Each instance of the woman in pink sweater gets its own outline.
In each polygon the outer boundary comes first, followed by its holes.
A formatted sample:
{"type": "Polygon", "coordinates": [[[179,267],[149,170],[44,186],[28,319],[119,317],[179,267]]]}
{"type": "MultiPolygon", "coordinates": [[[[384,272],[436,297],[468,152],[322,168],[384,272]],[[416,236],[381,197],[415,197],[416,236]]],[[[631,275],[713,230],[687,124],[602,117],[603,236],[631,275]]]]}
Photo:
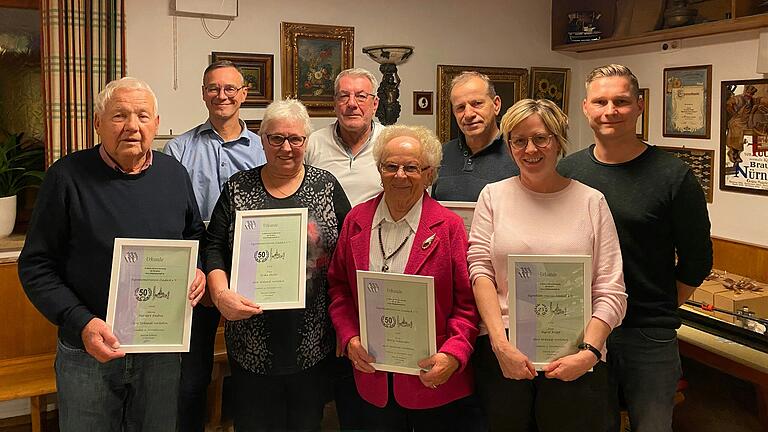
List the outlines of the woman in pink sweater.
{"type": "Polygon", "coordinates": [[[479,196],[470,233],[468,257],[470,276],[482,323],[474,357],[478,392],[488,415],[491,430],[520,431],[608,431],[618,422],[618,407],[615,386],[611,384],[605,361],[605,341],[612,329],[620,324],[627,307],[618,237],[610,211],[602,194],[596,190],[560,175],[556,170],[558,158],[565,154],[567,142],[567,116],[551,101],[524,99],[512,106],[502,118],[501,129],[509,150],[522,173],[518,176],[487,185],[479,196]],[[509,254],[562,255],[590,255],[592,259],[592,314],[578,349],[553,360],[537,371],[529,358],[509,342],[507,332],[515,329],[515,322],[509,322],[507,258],[509,254]]]}

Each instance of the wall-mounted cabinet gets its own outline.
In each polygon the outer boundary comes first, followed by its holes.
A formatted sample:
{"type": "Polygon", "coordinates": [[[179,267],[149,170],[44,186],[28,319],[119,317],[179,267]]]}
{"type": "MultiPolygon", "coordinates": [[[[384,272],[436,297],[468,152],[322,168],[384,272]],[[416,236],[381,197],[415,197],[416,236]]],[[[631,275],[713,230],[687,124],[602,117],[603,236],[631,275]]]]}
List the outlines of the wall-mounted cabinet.
{"type": "Polygon", "coordinates": [[[697,10],[697,15],[693,24],[677,27],[663,28],[665,0],[552,0],[552,47],[553,51],[582,52],[635,45],[646,43],[708,35],[759,28],[768,26],[768,7],[762,6],[763,0],[706,0],[693,3],[687,6],[697,10]],[[602,39],[596,41],[569,43],[569,13],[579,11],[594,11],[601,14],[598,24],[602,39]]]}

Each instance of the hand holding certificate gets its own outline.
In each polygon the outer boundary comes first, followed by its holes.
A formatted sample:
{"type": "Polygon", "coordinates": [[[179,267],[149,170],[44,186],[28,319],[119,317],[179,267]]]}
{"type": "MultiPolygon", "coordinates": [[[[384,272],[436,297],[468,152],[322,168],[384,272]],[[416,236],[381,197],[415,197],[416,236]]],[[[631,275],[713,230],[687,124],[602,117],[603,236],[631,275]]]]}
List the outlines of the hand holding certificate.
{"type": "Polygon", "coordinates": [[[171,240],[129,239],[115,238],[107,315],[107,321],[123,352],[188,352],[191,329],[192,306],[189,296],[189,288],[195,278],[198,246],[198,241],[171,240]]]}

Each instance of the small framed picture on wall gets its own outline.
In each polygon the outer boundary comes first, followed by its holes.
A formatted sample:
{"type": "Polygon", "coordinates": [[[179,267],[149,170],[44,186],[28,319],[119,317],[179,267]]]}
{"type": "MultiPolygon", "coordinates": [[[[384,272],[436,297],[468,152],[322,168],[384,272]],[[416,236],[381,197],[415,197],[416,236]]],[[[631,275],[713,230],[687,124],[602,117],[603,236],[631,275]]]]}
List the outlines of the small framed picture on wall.
{"type": "Polygon", "coordinates": [[[433,91],[413,91],[413,115],[433,115],[433,91]]]}

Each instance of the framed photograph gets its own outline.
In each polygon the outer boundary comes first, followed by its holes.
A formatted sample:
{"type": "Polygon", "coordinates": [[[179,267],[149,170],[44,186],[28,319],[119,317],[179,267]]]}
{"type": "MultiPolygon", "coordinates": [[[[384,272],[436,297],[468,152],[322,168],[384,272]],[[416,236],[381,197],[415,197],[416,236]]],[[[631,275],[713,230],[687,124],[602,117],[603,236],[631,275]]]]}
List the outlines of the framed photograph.
{"type": "Polygon", "coordinates": [[[558,105],[566,115],[568,112],[570,73],[570,68],[558,68],[530,67],[530,97],[533,99],[546,99],[551,101],[558,105]]]}
{"type": "Polygon", "coordinates": [[[705,194],[707,203],[712,203],[713,201],[714,150],[702,149],[686,148],[659,146],[659,148],[668,152],[685,162],[690,168],[699,181],[705,194]]]}
{"type": "Polygon", "coordinates": [[[251,300],[265,310],[290,309],[300,309],[305,308],[307,232],[308,213],[306,208],[236,211],[230,289],[251,300]]]}
{"type": "Polygon", "coordinates": [[[252,132],[258,135],[260,130],[262,120],[244,120],[247,129],[252,132]]]}
{"type": "Polygon", "coordinates": [[[664,91],[663,106],[663,137],[710,139],[711,105],[711,84],[712,66],[708,65],[684,67],[665,68],[663,73],[664,79],[663,87],[664,91]]]}
{"type": "Polygon", "coordinates": [[[648,141],[649,121],[649,88],[639,88],[640,93],[639,97],[643,103],[643,111],[637,120],[636,127],[636,137],[644,141],[648,141]]]}
{"type": "Polygon", "coordinates": [[[422,276],[357,270],[357,283],[358,307],[361,343],[377,361],[371,365],[377,370],[417,375],[421,372],[417,362],[436,353],[435,299],[434,294],[434,278],[430,276],[422,276]]]}
{"type": "Polygon", "coordinates": [[[273,54],[267,54],[238,53],[224,52],[212,52],[211,57],[212,62],[223,60],[228,60],[235,64],[242,72],[248,89],[247,96],[241,107],[264,107],[273,101],[274,80],[273,79],[274,73],[273,54]]]}
{"type": "Polygon", "coordinates": [[[446,208],[452,211],[462,218],[465,228],[467,235],[469,235],[473,219],[476,202],[454,201],[439,201],[440,204],[446,208]]]}
{"type": "Polygon", "coordinates": [[[119,341],[122,350],[128,353],[171,352],[188,352],[191,332],[192,306],[188,297],[189,288],[195,276],[198,256],[198,240],[168,240],[116,238],[114,243],[106,321],[119,341]]]}
{"type": "Polygon", "coordinates": [[[721,82],[721,99],[720,164],[720,189],[726,191],[763,195],[768,195],[768,79],[725,81],[721,82]]]}
{"type": "Polygon", "coordinates": [[[559,358],[578,352],[578,346],[583,340],[583,335],[592,314],[591,307],[591,288],[592,284],[591,269],[591,257],[586,255],[508,255],[509,321],[509,335],[510,343],[527,356],[537,369],[559,358]]]}
{"type": "Polygon", "coordinates": [[[438,137],[442,142],[446,142],[459,136],[460,131],[452,113],[450,98],[450,84],[452,79],[464,71],[474,71],[482,73],[488,76],[494,85],[496,92],[501,98],[502,106],[499,117],[503,116],[507,109],[519,100],[528,96],[528,70],[523,68],[487,67],[448,65],[437,65],[437,112],[436,127],[438,137]]]}
{"type": "Polygon", "coordinates": [[[433,91],[413,91],[413,115],[433,115],[433,91]]]}
{"type": "Polygon", "coordinates": [[[334,113],[334,81],[340,71],[353,67],[354,51],[354,27],[295,23],[281,22],[281,31],[282,97],[300,99],[305,105],[310,115],[314,117],[332,117],[334,113]]]}

